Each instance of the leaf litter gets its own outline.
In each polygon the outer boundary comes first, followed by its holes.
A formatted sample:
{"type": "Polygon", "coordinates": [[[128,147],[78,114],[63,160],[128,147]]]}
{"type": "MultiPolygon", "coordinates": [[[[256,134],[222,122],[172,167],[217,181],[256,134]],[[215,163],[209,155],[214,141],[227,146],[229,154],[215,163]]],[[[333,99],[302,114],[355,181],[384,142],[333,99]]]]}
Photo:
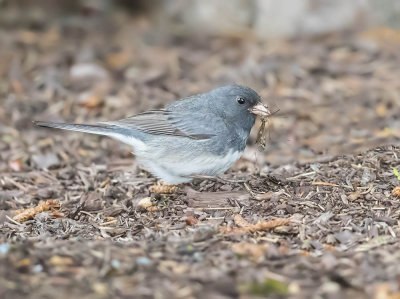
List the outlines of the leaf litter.
{"type": "MultiPolygon", "coordinates": [[[[153,44],[158,30],[121,12],[107,17],[95,26],[96,14],[76,23],[51,21],[43,17],[39,26],[22,25],[17,13],[8,18],[7,34],[0,34],[0,74],[1,78],[0,91],[0,296],[4,298],[85,297],[197,298],[263,296],[309,298],[313,296],[347,298],[397,298],[399,293],[400,233],[400,203],[395,190],[399,183],[393,169],[399,169],[399,113],[400,76],[398,43],[382,41],[377,30],[350,36],[338,34],[312,39],[278,40],[274,43],[221,37],[180,37],[164,35],[168,43],[153,44]],[[174,194],[153,194],[148,191],[155,180],[138,167],[129,147],[97,136],[43,130],[33,127],[32,120],[40,119],[77,122],[118,119],[149,109],[159,108],[179,98],[233,82],[248,85],[258,90],[263,99],[279,102],[280,113],[286,118],[270,117],[268,125],[274,128],[268,141],[264,133],[252,134],[244,157],[220,179],[199,179],[174,194]],[[265,151],[254,158],[257,144],[262,144],[266,141],[265,151]],[[17,219],[13,220],[13,212],[18,210],[17,219]]],[[[266,122],[259,132],[268,128],[266,122]]]]}

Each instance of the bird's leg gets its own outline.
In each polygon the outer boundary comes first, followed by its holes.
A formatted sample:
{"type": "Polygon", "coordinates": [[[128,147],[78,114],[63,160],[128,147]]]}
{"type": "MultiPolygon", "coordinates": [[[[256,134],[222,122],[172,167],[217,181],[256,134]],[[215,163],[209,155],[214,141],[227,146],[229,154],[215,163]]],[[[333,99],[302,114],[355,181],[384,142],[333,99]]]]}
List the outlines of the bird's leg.
{"type": "Polygon", "coordinates": [[[177,185],[169,185],[164,183],[160,181],[158,181],[151,186],[150,185],[149,190],[150,192],[160,194],[172,194],[178,192],[179,188],[177,185]]]}

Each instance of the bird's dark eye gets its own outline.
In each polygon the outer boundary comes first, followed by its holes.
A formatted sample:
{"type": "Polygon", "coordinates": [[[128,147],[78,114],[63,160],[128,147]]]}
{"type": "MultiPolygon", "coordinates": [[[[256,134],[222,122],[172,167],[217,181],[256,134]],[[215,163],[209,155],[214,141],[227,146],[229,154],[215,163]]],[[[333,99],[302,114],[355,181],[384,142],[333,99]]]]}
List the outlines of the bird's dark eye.
{"type": "Polygon", "coordinates": [[[246,102],[244,98],[240,97],[239,98],[238,96],[237,101],[239,104],[244,104],[246,102]]]}

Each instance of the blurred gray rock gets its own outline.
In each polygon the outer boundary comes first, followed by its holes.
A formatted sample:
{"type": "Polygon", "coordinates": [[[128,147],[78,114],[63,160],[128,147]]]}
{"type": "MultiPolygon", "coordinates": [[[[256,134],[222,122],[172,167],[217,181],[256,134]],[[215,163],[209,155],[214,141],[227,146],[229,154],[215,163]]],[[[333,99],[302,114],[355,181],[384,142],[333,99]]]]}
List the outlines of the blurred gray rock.
{"type": "Polygon", "coordinates": [[[253,34],[261,38],[290,37],[298,35],[312,35],[352,29],[362,29],[368,25],[375,24],[400,28],[400,1],[394,0],[297,0],[223,0],[216,1],[209,0],[163,0],[157,17],[161,16],[168,20],[162,24],[174,24],[173,29],[179,28],[186,33],[198,33],[218,35],[234,35],[253,34]]]}
{"type": "Polygon", "coordinates": [[[254,28],[256,34],[261,37],[270,37],[293,36],[299,34],[311,35],[343,30],[362,25],[367,14],[367,4],[365,0],[354,0],[350,1],[346,0],[298,0],[294,1],[288,0],[255,0],[256,9],[257,13],[255,17],[254,28]]]}
{"type": "Polygon", "coordinates": [[[32,155],[32,159],[37,168],[42,169],[47,169],[52,166],[57,165],[58,165],[60,161],[59,160],[56,154],[51,152],[48,152],[44,154],[36,154],[32,155]]]}
{"type": "Polygon", "coordinates": [[[217,1],[213,0],[189,0],[163,0],[161,13],[166,13],[168,18],[182,25],[185,31],[190,31],[199,33],[218,34],[223,34],[227,35],[243,33],[243,31],[250,29],[253,17],[254,0],[221,0],[217,1]]]}
{"type": "Polygon", "coordinates": [[[109,78],[109,75],[107,71],[102,67],[98,65],[90,63],[80,63],[72,66],[70,70],[70,76],[71,80],[75,81],[88,80],[105,80],[109,78]]]}
{"type": "Polygon", "coordinates": [[[368,0],[368,8],[371,15],[371,23],[391,27],[396,29],[400,29],[400,1],[396,0],[368,0]]]}

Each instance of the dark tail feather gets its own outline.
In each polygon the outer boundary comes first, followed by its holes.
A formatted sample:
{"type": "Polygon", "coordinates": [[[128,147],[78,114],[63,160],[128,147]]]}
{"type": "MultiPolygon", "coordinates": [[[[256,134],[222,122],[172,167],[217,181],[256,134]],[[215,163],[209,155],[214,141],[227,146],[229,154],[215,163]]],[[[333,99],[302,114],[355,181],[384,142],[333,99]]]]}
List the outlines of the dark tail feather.
{"type": "Polygon", "coordinates": [[[34,121],[34,124],[41,127],[45,127],[61,129],[66,130],[76,131],[89,133],[109,136],[116,132],[110,127],[106,125],[94,125],[80,124],[58,123],[39,121],[34,121]]]}

